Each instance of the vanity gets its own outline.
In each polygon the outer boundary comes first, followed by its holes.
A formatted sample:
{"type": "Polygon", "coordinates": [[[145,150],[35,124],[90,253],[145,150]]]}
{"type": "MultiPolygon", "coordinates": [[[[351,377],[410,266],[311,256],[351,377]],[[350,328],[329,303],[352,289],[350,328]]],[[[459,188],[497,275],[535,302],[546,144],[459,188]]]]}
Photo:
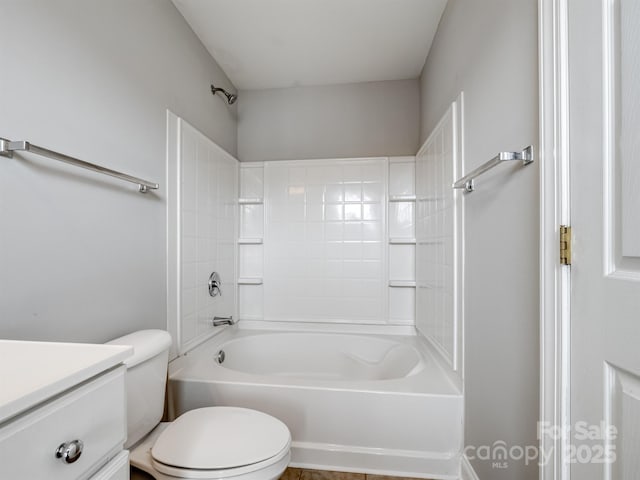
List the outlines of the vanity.
{"type": "Polygon", "coordinates": [[[123,346],[0,340],[0,480],[129,480],[128,452],[123,449],[126,433],[125,367],[121,362],[133,352],[131,347],[123,346]]]}

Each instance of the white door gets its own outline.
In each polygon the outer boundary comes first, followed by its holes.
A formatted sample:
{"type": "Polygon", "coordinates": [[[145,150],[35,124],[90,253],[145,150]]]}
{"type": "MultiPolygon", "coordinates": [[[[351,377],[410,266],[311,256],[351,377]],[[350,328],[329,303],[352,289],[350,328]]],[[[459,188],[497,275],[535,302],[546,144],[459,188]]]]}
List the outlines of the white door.
{"type": "Polygon", "coordinates": [[[571,478],[579,480],[611,479],[640,480],[640,0],[568,0],[569,145],[571,192],[571,222],[573,229],[573,260],[571,268],[571,379],[570,392],[571,446],[569,450],[571,478]]]}

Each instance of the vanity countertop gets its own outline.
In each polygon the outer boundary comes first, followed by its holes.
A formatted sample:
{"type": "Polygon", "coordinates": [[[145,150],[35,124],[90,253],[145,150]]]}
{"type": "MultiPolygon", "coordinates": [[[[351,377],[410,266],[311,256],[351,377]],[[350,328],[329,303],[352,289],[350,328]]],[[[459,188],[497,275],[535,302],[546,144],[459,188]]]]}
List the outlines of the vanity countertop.
{"type": "Polygon", "coordinates": [[[0,340],[0,424],[14,416],[36,405],[117,365],[132,354],[133,348],[129,346],[25,341],[0,340]]]}

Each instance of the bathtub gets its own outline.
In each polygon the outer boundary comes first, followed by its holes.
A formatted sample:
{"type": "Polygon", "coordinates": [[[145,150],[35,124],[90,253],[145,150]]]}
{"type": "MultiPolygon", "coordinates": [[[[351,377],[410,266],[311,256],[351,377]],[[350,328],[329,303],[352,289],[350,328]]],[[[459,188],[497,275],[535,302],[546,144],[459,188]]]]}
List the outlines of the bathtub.
{"type": "Polygon", "coordinates": [[[459,479],[460,454],[462,447],[462,394],[440,365],[435,353],[419,337],[247,330],[228,326],[225,331],[171,362],[169,370],[169,393],[172,416],[177,416],[191,409],[214,405],[239,406],[256,409],[272,415],[287,423],[292,435],[292,466],[410,477],[459,479]]]}

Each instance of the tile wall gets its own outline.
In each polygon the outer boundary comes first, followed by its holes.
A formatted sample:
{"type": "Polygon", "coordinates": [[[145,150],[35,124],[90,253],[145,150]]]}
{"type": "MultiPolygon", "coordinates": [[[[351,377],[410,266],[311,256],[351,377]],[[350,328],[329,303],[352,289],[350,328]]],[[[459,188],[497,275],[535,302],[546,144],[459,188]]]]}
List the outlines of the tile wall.
{"type": "Polygon", "coordinates": [[[460,318],[460,294],[458,272],[456,258],[458,220],[457,199],[459,193],[451,188],[457,174],[458,133],[456,129],[455,103],[447,112],[416,156],[416,231],[417,245],[416,249],[417,271],[416,325],[419,331],[435,345],[455,370],[458,366],[458,325],[460,318]]]}
{"type": "Polygon", "coordinates": [[[413,171],[414,157],[393,159],[382,158],[364,159],[315,160],[242,163],[240,171],[239,308],[241,319],[306,322],[323,322],[412,325],[414,320],[415,297],[414,259],[415,255],[413,171]],[[394,191],[398,201],[389,202],[389,189],[394,191]]]}
{"type": "Polygon", "coordinates": [[[185,122],[181,122],[179,147],[180,203],[180,299],[179,306],[181,351],[186,351],[193,344],[212,332],[212,320],[214,316],[230,316],[235,314],[236,298],[236,263],[238,162],[206,137],[185,122]],[[221,276],[223,294],[214,298],[209,295],[208,288],[209,275],[216,270],[221,276]]]}

